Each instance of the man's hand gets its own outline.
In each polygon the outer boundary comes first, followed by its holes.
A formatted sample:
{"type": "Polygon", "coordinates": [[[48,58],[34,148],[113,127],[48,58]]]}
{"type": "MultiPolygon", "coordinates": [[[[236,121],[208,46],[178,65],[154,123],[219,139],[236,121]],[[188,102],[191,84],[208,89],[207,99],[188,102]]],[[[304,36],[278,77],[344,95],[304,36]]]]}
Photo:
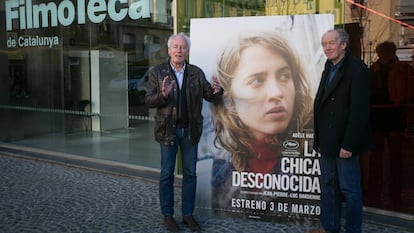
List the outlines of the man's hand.
{"type": "Polygon", "coordinates": [[[216,76],[213,76],[212,79],[212,86],[214,90],[213,94],[216,94],[220,92],[221,91],[221,87],[218,80],[216,76]]]}
{"type": "Polygon", "coordinates": [[[341,148],[339,156],[341,158],[348,158],[352,157],[352,152],[346,150],[342,148],[341,148]]]}
{"type": "Polygon", "coordinates": [[[176,80],[173,80],[171,81],[168,76],[165,76],[162,83],[162,95],[165,97],[167,97],[171,91],[174,85],[175,81],[176,80]]]}

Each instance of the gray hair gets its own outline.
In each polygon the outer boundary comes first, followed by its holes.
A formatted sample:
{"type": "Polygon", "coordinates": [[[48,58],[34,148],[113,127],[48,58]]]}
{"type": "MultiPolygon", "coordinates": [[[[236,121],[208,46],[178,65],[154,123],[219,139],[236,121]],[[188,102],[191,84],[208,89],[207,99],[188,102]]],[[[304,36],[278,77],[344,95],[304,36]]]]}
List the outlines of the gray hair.
{"type": "Polygon", "coordinates": [[[167,45],[169,49],[172,42],[172,40],[178,37],[179,37],[183,38],[186,42],[188,49],[189,50],[191,46],[191,41],[189,37],[182,32],[175,34],[173,34],[168,38],[167,45]]]}
{"type": "Polygon", "coordinates": [[[349,35],[344,29],[340,28],[341,29],[332,29],[327,31],[324,35],[326,35],[328,33],[332,32],[336,32],[338,34],[338,38],[340,42],[341,43],[345,43],[347,45],[347,49],[349,47],[350,43],[350,39],[349,35]]]}
{"type": "Polygon", "coordinates": [[[348,45],[350,44],[350,38],[348,33],[343,29],[336,29],[336,32],[337,30],[339,36],[340,42],[345,43],[348,45]]]}

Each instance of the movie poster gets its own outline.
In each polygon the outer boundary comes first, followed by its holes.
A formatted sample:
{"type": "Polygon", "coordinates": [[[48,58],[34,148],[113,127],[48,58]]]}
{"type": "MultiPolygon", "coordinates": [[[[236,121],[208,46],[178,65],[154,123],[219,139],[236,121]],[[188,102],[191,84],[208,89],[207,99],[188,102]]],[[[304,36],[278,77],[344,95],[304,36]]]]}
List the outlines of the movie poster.
{"type": "Polygon", "coordinates": [[[203,109],[203,133],[199,146],[199,155],[197,165],[197,207],[223,215],[264,220],[275,220],[279,218],[291,218],[300,219],[319,218],[321,211],[319,204],[321,187],[319,183],[320,169],[318,155],[312,151],[313,133],[313,101],[326,58],[320,44],[323,33],[333,28],[334,16],[325,14],[309,15],[208,18],[191,20],[191,36],[190,62],[199,66],[205,72],[207,79],[211,81],[213,76],[217,78],[224,90],[224,94],[220,102],[215,104],[204,102],[203,109]]]}

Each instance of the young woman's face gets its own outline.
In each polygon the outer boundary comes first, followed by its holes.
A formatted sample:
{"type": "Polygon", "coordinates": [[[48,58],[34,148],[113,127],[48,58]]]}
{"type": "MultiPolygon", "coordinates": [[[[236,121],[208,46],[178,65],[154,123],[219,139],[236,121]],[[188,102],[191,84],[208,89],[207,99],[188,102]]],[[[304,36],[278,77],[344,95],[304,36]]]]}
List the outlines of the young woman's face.
{"type": "Polygon", "coordinates": [[[259,45],[254,45],[244,50],[241,55],[241,59],[233,78],[231,86],[231,92],[237,113],[240,119],[249,129],[255,139],[260,140],[267,136],[282,133],[288,126],[293,114],[295,98],[295,89],[291,69],[283,57],[259,45]]]}

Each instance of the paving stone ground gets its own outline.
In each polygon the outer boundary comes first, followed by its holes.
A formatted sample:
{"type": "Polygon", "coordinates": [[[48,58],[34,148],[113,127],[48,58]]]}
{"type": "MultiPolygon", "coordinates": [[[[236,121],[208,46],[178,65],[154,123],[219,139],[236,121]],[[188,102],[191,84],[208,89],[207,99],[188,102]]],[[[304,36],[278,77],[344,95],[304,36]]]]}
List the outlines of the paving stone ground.
{"type": "MultiPolygon", "coordinates": [[[[166,232],[163,227],[160,213],[158,197],[158,185],[156,181],[138,177],[128,176],[47,161],[32,158],[0,153],[0,233],[34,232],[45,233],[49,232],[122,233],[149,233],[166,232]]],[[[204,232],[213,233],[237,232],[250,233],[302,233],[316,226],[314,222],[288,222],[278,223],[244,219],[225,218],[209,214],[205,214],[205,210],[197,209],[195,215],[204,232]]],[[[370,222],[364,222],[363,233],[405,233],[414,232],[413,229],[404,229],[399,227],[370,222]]],[[[180,189],[176,186],[176,213],[180,210],[180,189]]],[[[180,232],[190,232],[184,225],[180,223],[180,232]]],[[[180,221],[182,216],[176,215],[176,219],[180,221]]]]}

